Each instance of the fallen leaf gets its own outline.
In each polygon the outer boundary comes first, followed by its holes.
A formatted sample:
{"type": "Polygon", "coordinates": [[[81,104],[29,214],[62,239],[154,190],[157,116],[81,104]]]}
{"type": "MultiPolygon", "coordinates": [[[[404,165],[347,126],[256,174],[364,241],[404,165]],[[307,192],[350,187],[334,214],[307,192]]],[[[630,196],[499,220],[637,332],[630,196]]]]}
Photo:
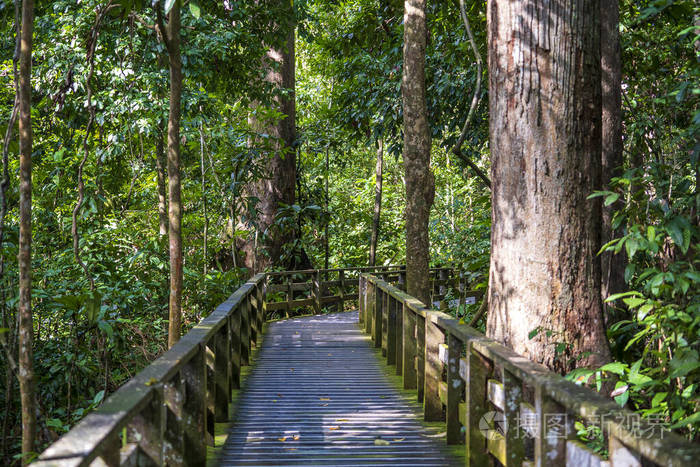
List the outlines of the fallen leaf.
{"type": "Polygon", "coordinates": [[[325,404],[321,404],[322,407],[326,407],[330,404],[326,403],[325,404]]]}
{"type": "Polygon", "coordinates": [[[300,439],[300,435],[294,435],[293,440],[298,441],[300,439]]]}
{"type": "Polygon", "coordinates": [[[330,429],[329,430],[333,431],[338,430],[341,428],[338,426],[332,426],[328,428],[330,429]]]}
{"type": "Polygon", "coordinates": [[[288,447],[290,448],[285,448],[285,450],[292,451],[298,450],[296,449],[298,448],[288,447]]]}
{"type": "Polygon", "coordinates": [[[146,386],[150,386],[158,383],[158,381],[157,379],[152,377],[145,383],[146,386]]]}
{"type": "Polygon", "coordinates": [[[400,442],[406,439],[404,438],[396,438],[392,440],[395,442],[400,442]]]}
{"type": "Polygon", "coordinates": [[[346,419],[337,419],[334,421],[339,422],[347,422],[350,420],[346,419]]]}
{"type": "Polygon", "coordinates": [[[329,401],[332,399],[323,397],[318,400],[325,401],[329,401]]]}
{"type": "Polygon", "coordinates": [[[380,438],[378,438],[374,440],[374,444],[378,446],[386,446],[390,445],[390,442],[380,438]]]}
{"type": "Polygon", "coordinates": [[[279,402],[276,400],[272,400],[273,403],[279,402]]]}
{"type": "Polygon", "coordinates": [[[277,394],[277,396],[281,398],[284,397],[282,394],[277,394]]]}
{"type": "Polygon", "coordinates": [[[281,437],[283,438],[278,438],[278,441],[283,442],[285,442],[287,438],[288,437],[281,437]]]}

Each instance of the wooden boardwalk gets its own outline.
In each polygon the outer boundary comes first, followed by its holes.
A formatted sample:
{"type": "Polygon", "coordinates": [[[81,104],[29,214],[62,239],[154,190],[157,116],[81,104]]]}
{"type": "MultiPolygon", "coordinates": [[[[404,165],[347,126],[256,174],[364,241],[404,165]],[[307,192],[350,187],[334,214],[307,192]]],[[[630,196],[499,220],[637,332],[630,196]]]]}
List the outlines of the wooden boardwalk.
{"type": "Polygon", "coordinates": [[[299,318],[271,323],[265,336],[264,344],[244,388],[236,411],[237,416],[220,456],[220,465],[327,465],[340,466],[381,465],[404,466],[444,466],[464,463],[446,452],[444,438],[434,429],[425,427],[420,421],[420,406],[411,398],[394,387],[384,372],[369,339],[358,329],[358,312],[347,312],[327,315],[299,318]]]}

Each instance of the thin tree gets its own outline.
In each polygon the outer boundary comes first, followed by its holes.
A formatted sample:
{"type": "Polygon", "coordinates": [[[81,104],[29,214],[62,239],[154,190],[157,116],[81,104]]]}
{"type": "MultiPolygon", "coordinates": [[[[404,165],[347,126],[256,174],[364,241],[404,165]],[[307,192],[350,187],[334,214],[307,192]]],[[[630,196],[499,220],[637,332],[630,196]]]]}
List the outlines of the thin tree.
{"type": "Polygon", "coordinates": [[[427,112],[425,74],[425,58],[427,33],[426,16],[426,0],[405,0],[404,5],[404,31],[402,93],[403,105],[404,138],[403,157],[405,168],[406,196],[406,272],[407,292],[429,305],[430,298],[429,259],[429,244],[428,225],[430,210],[433,203],[435,187],[434,178],[430,168],[430,158],[431,140],[427,112]]]}
{"type": "Polygon", "coordinates": [[[19,251],[18,256],[19,276],[19,377],[22,414],[22,463],[27,463],[29,454],[35,451],[36,415],[35,380],[33,365],[33,322],[31,300],[32,279],[31,256],[32,225],[31,221],[32,205],[32,137],[31,114],[31,71],[34,5],[33,0],[24,0],[22,6],[22,16],[19,85],[19,127],[20,167],[19,238],[19,251]]]}
{"type": "Polygon", "coordinates": [[[379,235],[382,197],[383,171],[383,139],[379,138],[377,141],[377,157],[375,173],[375,196],[372,227],[370,243],[369,260],[369,266],[375,266],[376,262],[376,253],[379,235]]]}
{"type": "Polygon", "coordinates": [[[164,143],[164,124],[161,122],[156,133],[156,156],[155,160],[156,164],[158,203],[159,235],[164,236],[168,234],[168,214],[166,188],[166,159],[164,143]]]}
{"type": "Polygon", "coordinates": [[[599,365],[611,359],[602,312],[599,248],[601,216],[600,203],[586,198],[601,185],[601,94],[599,1],[575,0],[565,3],[530,2],[514,3],[507,0],[492,0],[488,7],[490,126],[492,201],[492,250],[490,268],[488,335],[512,347],[516,351],[560,371],[567,371],[579,365],[599,365]]]}
{"type": "Polygon", "coordinates": [[[181,5],[180,0],[176,0],[169,4],[167,31],[163,24],[161,9],[156,5],[157,22],[168,51],[170,74],[170,81],[169,112],[167,142],[168,203],[170,271],[169,318],[168,346],[171,347],[180,339],[182,320],[181,304],[183,277],[182,237],[181,233],[182,215],[180,169],[180,133],[182,78],[182,64],[180,51],[181,5]]]}
{"type": "MultiPolygon", "coordinates": [[[[608,189],[612,178],[620,175],[623,162],[621,99],[621,54],[619,32],[619,2],[615,0],[601,0],[601,81],[602,103],[602,136],[601,140],[602,178],[601,183],[604,190],[608,189]]],[[[612,294],[622,292],[625,285],[624,281],[625,253],[604,252],[601,256],[601,292],[603,300],[612,294]]],[[[602,215],[601,246],[617,237],[618,233],[612,227],[613,212],[620,207],[622,201],[602,207],[602,215]]],[[[608,307],[606,318],[614,311],[614,307],[608,307]]]]}

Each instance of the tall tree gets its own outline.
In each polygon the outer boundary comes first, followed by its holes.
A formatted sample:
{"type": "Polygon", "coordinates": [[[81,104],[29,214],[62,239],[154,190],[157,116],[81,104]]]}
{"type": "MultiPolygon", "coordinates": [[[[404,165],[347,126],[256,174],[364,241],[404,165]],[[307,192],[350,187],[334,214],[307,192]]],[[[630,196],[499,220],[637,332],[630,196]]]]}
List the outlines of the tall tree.
{"type": "Polygon", "coordinates": [[[600,287],[600,259],[596,256],[600,239],[600,204],[586,198],[601,185],[601,94],[599,1],[572,0],[564,5],[545,2],[512,3],[506,0],[490,0],[488,6],[491,173],[493,188],[488,334],[528,357],[564,372],[580,364],[596,365],[608,361],[610,354],[603,321],[600,287]]]}
{"type": "Polygon", "coordinates": [[[168,15],[167,38],[170,73],[170,83],[167,160],[168,184],[169,199],[168,204],[169,228],[170,278],[168,346],[172,347],[180,338],[182,322],[181,302],[183,281],[182,235],[181,231],[182,213],[180,171],[180,128],[182,84],[182,64],[180,50],[180,13],[181,4],[180,0],[175,0],[168,15]]]}
{"type": "Polygon", "coordinates": [[[33,361],[33,322],[31,300],[32,278],[31,257],[32,225],[31,221],[32,205],[32,135],[31,112],[31,71],[34,6],[33,0],[24,0],[22,4],[22,16],[20,58],[19,97],[20,193],[19,220],[19,251],[18,255],[19,271],[19,377],[22,413],[22,444],[23,464],[27,464],[27,455],[35,450],[36,412],[35,387],[33,361]]]}
{"type": "Polygon", "coordinates": [[[425,59],[427,32],[426,19],[426,0],[404,0],[404,30],[402,91],[404,134],[403,157],[405,168],[406,196],[406,274],[407,292],[429,305],[430,300],[429,255],[429,244],[428,225],[430,210],[433,203],[435,190],[434,177],[430,168],[430,157],[431,141],[426,102],[425,67],[425,59]]]}
{"type": "MultiPolygon", "coordinates": [[[[602,104],[602,178],[601,182],[603,189],[607,189],[612,178],[620,175],[623,161],[621,99],[621,56],[619,32],[619,2],[615,0],[600,0],[601,14],[600,18],[601,76],[602,104]]],[[[624,253],[614,254],[610,251],[601,254],[601,289],[602,299],[606,299],[610,294],[622,292],[624,287],[624,253]]],[[[601,246],[618,236],[612,227],[613,210],[618,209],[620,202],[602,207],[601,246]]],[[[606,314],[613,312],[611,307],[606,314]]]]}
{"type": "Polygon", "coordinates": [[[375,175],[375,196],[370,246],[369,259],[369,266],[375,266],[376,262],[376,252],[379,234],[382,196],[383,170],[383,139],[377,139],[377,157],[375,175]]]}
{"type": "MultiPolygon", "coordinates": [[[[249,184],[246,191],[248,195],[258,200],[256,208],[258,212],[256,229],[257,235],[251,234],[242,246],[245,257],[245,265],[253,272],[260,271],[270,266],[279,264],[283,251],[283,246],[294,237],[294,229],[275,222],[281,205],[292,205],[295,201],[296,173],[296,153],[294,147],[296,135],[295,72],[295,27],[293,3],[289,0],[273,0],[274,7],[279,9],[278,21],[272,26],[283,40],[280,47],[271,47],[263,58],[262,63],[266,82],[272,85],[275,95],[273,105],[282,115],[282,119],[272,125],[264,125],[253,114],[250,119],[251,126],[259,133],[264,133],[276,140],[274,144],[274,154],[266,160],[263,178],[249,184]],[[256,247],[261,236],[264,252],[256,247]]],[[[258,144],[262,141],[256,141],[252,144],[258,144]]]]}

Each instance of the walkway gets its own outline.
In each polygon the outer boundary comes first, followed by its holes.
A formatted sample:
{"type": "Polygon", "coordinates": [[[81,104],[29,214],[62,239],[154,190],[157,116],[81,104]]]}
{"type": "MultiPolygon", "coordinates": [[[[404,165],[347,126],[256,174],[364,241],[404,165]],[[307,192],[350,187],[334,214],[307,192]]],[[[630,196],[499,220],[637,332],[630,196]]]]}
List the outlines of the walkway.
{"type": "Polygon", "coordinates": [[[463,463],[446,454],[443,437],[433,429],[427,428],[419,422],[420,406],[394,388],[382,369],[368,338],[359,330],[357,311],[326,315],[293,319],[271,323],[253,371],[247,380],[237,411],[238,416],[221,454],[221,465],[326,465],[339,466],[380,465],[403,466],[442,466],[463,463]]]}

